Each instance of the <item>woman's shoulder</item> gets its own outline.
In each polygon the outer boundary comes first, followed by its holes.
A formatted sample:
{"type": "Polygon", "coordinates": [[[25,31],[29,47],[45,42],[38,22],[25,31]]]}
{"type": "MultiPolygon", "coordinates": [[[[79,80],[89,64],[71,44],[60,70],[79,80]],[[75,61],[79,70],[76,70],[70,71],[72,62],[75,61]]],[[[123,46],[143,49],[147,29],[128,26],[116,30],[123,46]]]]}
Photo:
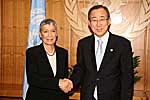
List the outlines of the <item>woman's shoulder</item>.
{"type": "Polygon", "coordinates": [[[68,50],[63,47],[57,45],[55,46],[56,50],[56,51],[68,53],[68,50]]]}
{"type": "Polygon", "coordinates": [[[39,51],[39,49],[43,46],[39,45],[35,45],[37,46],[34,46],[27,48],[26,52],[34,52],[39,51]]]}

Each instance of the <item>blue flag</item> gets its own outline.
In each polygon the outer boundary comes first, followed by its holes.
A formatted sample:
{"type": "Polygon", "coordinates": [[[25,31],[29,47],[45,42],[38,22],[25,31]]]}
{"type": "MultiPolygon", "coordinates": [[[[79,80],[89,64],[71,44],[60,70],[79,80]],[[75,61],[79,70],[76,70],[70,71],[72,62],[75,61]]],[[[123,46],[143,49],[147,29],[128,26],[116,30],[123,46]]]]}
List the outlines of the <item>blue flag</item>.
{"type": "MultiPolygon", "coordinates": [[[[39,35],[39,27],[40,23],[44,18],[45,20],[45,0],[31,0],[30,3],[31,1],[30,5],[31,4],[30,14],[30,18],[29,29],[28,28],[29,33],[28,33],[27,48],[28,48],[32,47],[41,43],[41,41],[39,35]]],[[[23,87],[22,94],[23,100],[25,100],[26,94],[28,87],[28,85],[26,73],[26,62],[25,60],[24,69],[24,74],[23,87]]]]}

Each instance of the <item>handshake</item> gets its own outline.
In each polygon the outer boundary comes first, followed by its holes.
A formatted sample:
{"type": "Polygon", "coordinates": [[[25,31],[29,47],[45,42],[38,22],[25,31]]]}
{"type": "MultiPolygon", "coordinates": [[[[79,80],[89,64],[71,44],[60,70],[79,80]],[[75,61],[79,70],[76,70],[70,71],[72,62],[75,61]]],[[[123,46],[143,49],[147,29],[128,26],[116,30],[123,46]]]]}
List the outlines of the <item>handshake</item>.
{"type": "Polygon", "coordinates": [[[59,88],[66,93],[69,93],[67,92],[71,91],[72,87],[73,89],[73,85],[72,81],[66,78],[62,79],[59,79],[59,88]]]}

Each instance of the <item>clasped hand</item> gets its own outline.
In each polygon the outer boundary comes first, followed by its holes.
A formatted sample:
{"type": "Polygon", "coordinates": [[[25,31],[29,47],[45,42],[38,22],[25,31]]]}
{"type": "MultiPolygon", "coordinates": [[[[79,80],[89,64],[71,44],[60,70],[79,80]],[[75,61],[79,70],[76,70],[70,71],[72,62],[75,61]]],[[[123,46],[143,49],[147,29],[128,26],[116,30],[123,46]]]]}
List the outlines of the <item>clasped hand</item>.
{"type": "Polygon", "coordinates": [[[67,92],[71,91],[72,87],[73,89],[73,85],[72,81],[66,78],[62,79],[59,79],[59,88],[66,93],[69,93],[67,92]]]}

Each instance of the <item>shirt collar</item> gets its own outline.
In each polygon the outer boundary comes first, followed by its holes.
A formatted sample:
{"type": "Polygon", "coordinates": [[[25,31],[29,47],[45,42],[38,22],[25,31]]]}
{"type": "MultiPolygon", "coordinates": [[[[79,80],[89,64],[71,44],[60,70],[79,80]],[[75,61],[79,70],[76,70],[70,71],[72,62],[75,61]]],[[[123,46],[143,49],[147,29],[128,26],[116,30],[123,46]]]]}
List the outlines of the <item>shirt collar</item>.
{"type": "Polygon", "coordinates": [[[109,36],[109,32],[108,31],[100,38],[99,37],[95,35],[94,34],[95,40],[96,41],[100,39],[102,40],[104,42],[102,43],[107,43],[109,36]]]}

